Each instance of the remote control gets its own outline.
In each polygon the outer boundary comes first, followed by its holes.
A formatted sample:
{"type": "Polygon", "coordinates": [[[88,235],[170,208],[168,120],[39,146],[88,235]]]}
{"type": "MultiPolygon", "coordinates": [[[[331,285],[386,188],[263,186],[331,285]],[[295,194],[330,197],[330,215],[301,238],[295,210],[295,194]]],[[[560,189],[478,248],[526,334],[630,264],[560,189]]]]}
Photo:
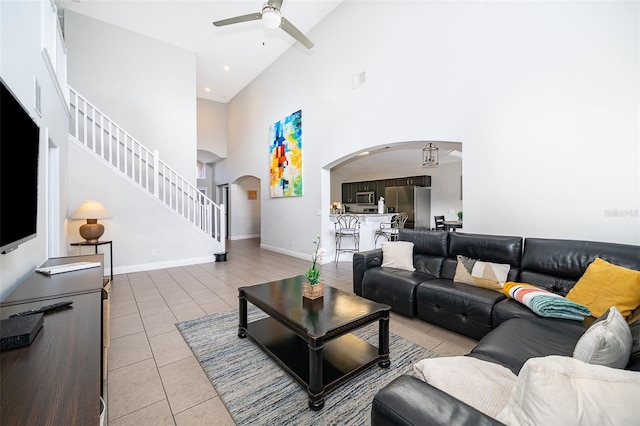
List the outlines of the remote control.
{"type": "Polygon", "coordinates": [[[30,315],[40,313],[44,313],[63,307],[71,305],[74,301],[63,301],[52,304],[43,306],[11,315],[8,317],[10,318],[18,316],[30,315]]]}

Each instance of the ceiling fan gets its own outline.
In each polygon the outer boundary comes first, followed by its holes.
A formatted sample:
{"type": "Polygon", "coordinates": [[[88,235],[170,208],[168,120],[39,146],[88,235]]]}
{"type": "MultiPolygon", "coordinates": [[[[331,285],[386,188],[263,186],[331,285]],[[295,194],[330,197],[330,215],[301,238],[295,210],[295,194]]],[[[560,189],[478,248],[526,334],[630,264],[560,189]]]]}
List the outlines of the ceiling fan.
{"type": "Polygon", "coordinates": [[[217,27],[243,22],[258,20],[262,20],[263,24],[266,28],[274,29],[279,27],[307,48],[310,49],[315,45],[309,39],[284,17],[281,14],[280,9],[284,0],[268,0],[264,5],[261,12],[243,15],[216,21],[212,24],[217,27]]]}

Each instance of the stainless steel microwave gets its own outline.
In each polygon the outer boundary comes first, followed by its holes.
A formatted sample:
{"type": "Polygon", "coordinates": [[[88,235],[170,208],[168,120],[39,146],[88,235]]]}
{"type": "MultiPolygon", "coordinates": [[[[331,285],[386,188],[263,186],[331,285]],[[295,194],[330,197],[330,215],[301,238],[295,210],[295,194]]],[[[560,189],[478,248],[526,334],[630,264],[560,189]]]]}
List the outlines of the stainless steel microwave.
{"type": "Polygon", "coordinates": [[[361,205],[376,205],[375,192],[373,191],[369,191],[365,192],[357,192],[356,195],[356,204],[361,205]]]}

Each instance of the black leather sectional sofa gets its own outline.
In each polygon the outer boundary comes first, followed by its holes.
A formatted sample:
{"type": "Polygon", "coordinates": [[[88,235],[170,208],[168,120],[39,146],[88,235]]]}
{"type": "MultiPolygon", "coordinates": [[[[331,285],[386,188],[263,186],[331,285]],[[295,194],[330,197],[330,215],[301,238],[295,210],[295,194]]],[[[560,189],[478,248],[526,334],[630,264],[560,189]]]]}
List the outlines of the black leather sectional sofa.
{"type": "MultiPolygon", "coordinates": [[[[453,281],[458,255],[485,261],[510,265],[508,280],[529,283],[564,296],[568,293],[596,257],[629,269],[640,270],[640,246],[584,241],[531,238],[403,229],[399,234],[399,240],[414,242],[413,260],[415,271],[382,267],[383,255],[380,249],[355,254],[353,261],[353,284],[355,294],[390,305],[394,312],[410,317],[416,317],[480,341],[468,356],[500,364],[508,368],[516,375],[529,358],[551,355],[571,356],[578,340],[593,321],[593,317],[586,317],[584,321],[544,318],[537,315],[524,305],[498,292],[453,281]]],[[[404,375],[394,380],[376,395],[372,408],[372,425],[388,425],[467,424],[472,425],[495,424],[499,422],[448,394],[410,375],[404,375]]],[[[640,371],[640,321],[631,326],[635,346],[626,369],[640,371]]],[[[637,319],[639,308],[631,316],[637,319]]]]}

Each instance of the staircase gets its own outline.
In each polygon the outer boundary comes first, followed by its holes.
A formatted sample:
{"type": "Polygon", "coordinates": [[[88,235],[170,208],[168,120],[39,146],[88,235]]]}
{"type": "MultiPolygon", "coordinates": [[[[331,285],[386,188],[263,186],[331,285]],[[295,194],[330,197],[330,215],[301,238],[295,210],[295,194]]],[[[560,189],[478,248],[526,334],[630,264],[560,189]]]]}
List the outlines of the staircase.
{"type": "Polygon", "coordinates": [[[110,166],[116,172],[124,176],[141,189],[161,201],[165,206],[205,235],[217,241],[220,253],[225,252],[226,230],[224,206],[216,204],[197,189],[160,159],[157,151],[151,152],[69,86],[70,97],[69,101],[71,116],[69,133],[70,139],[82,145],[92,153],[110,166]]]}

